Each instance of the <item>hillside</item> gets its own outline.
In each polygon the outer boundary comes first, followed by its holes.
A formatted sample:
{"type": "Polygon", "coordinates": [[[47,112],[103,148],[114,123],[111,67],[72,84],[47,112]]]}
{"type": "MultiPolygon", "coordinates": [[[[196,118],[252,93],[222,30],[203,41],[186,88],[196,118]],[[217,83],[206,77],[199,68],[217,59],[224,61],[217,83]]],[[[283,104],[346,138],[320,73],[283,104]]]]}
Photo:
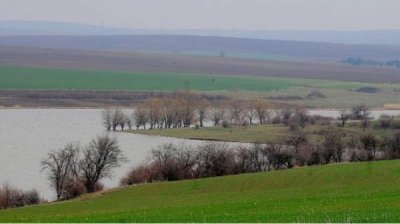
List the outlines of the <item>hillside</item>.
{"type": "Polygon", "coordinates": [[[215,29],[211,30],[205,29],[198,30],[182,29],[178,30],[172,29],[134,29],[95,25],[63,22],[41,21],[0,21],[0,35],[82,35],[90,36],[91,35],[178,35],[207,36],[232,37],[241,38],[264,39],[317,42],[323,42],[347,44],[369,44],[400,45],[400,30],[371,30],[349,31],[339,31],[331,30],[327,31],[305,30],[227,30],[215,29]]]}
{"type": "Polygon", "coordinates": [[[270,172],[184,181],[140,185],[84,196],[77,200],[10,210],[0,211],[0,222],[400,222],[400,216],[400,171],[400,161],[395,161],[372,162],[330,165],[270,172]]]}
{"type": "Polygon", "coordinates": [[[20,36],[0,36],[0,45],[9,46],[76,49],[95,50],[130,51],[171,52],[176,52],[192,54],[213,54],[218,55],[222,50],[227,55],[243,55],[249,57],[274,57],[279,59],[283,58],[300,59],[325,60],[334,60],[339,61],[350,57],[355,58],[364,58],[376,60],[390,60],[399,59],[400,51],[400,46],[380,45],[357,45],[309,42],[277,40],[270,40],[224,37],[200,36],[170,35],[126,35],[104,36],[99,35],[95,36],[61,36],[43,35],[29,36],[24,35],[20,36]]]}

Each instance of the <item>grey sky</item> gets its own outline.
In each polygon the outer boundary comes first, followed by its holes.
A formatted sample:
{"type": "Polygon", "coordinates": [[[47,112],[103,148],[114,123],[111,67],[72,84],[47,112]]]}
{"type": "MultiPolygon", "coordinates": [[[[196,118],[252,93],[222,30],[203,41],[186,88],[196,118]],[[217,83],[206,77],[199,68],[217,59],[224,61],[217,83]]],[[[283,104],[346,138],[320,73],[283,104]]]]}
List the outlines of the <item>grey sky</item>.
{"type": "Polygon", "coordinates": [[[283,29],[322,30],[354,30],[377,29],[400,29],[400,0],[0,0],[0,20],[36,20],[73,22],[99,25],[104,21],[104,25],[111,26],[150,29],[231,29],[260,30],[283,29]]]}

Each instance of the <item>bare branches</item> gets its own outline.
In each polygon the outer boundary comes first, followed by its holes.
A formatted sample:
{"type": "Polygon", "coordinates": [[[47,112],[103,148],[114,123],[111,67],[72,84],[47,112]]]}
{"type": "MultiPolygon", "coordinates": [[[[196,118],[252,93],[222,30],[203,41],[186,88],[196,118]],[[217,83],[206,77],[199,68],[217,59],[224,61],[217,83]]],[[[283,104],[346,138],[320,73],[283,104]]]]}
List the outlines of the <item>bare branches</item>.
{"type": "Polygon", "coordinates": [[[92,142],[80,153],[81,151],[77,145],[72,144],[68,144],[62,149],[60,151],[49,153],[46,159],[42,161],[43,170],[47,171],[49,180],[54,188],[56,192],[57,199],[67,199],[78,195],[84,191],[83,188],[88,192],[94,192],[99,187],[99,180],[106,177],[110,177],[112,169],[118,166],[127,159],[123,157],[122,152],[119,148],[115,139],[107,136],[103,136],[92,140],[92,142]]]}
{"type": "Polygon", "coordinates": [[[48,178],[52,185],[55,189],[57,198],[59,201],[63,196],[64,192],[66,183],[72,178],[73,178],[78,154],[80,149],[75,145],[71,144],[67,144],[64,148],[57,152],[52,152],[48,154],[47,159],[43,160],[42,163],[43,170],[46,170],[48,174],[48,178]]]}
{"type": "Polygon", "coordinates": [[[83,156],[79,162],[79,176],[86,188],[87,192],[91,193],[95,191],[95,187],[99,180],[106,177],[110,177],[112,169],[121,165],[122,162],[126,160],[123,156],[121,151],[118,146],[116,139],[112,138],[108,136],[103,136],[92,140],[92,142],[87,146],[83,152],[83,156]]]}

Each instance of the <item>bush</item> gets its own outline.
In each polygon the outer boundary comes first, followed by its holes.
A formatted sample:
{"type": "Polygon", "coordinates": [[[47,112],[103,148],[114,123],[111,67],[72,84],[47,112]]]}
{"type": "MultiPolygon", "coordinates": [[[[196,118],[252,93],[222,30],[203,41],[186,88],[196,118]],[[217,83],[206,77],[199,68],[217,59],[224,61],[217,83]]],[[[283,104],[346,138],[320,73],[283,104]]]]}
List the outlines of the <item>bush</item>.
{"type": "Polygon", "coordinates": [[[368,156],[368,160],[372,160],[376,159],[379,143],[379,139],[375,136],[371,134],[365,134],[360,137],[360,141],[362,148],[362,149],[366,151],[368,156]]]}
{"type": "Polygon", "coordinates": [[[196,177],[204,177],[219,176],[228,175],[233,173],[235,167],[234,156],[233,152],[227,148],[228,147],[224,144],[210,143],[199,146],[196,152],[196,177]]]}
{"type": "Polygon", "coordinates": [[[154,163],[149,163],[151,164],[147,164],[141,165],[135,168],[131,171],[130,171],[126,177],[121,180],[121,185],[132,185],[142,183],[149,183],[162,180],[162,178],[160,174],[160,170],[158,168],[154,163]]]}
{"type": "Polygon", "coordinates": [[[25,192],[24,197],[25,205],[32,205],[39,204],[41,202],[39,194],[36,190],[30,190],[32,191],[25,192]]]}
{"type": "Polygon", "coordinates": [[[222,123],[222,127],[225,128],[230,128],[231,127],[230,123],[226,120],[225,119],[222,123]]]}
{"type": "Polygon", "coordinates": [[[385,130],[392,128],[394,119],[394,117],[389,115],[381,115],[378,121],[378,128],[385,130]]]}
{"type": "Polygon", "coordinates": [[[386,159],[400,159],[400,132],[398,132],[384,139],[384,143],[383,144],[385,149],[385,153],[386,159]]]}
{"type": "Polygon", "coordinates": [[[39,194],[35,190],[24,192],[20,190],[14,188],[9,185],[3,185],[0,189],[0,209],[6,209],[10,208],[23,207],[28,205],[32,205],[40,203],[39,194]]]}
{"type": "Polygon", "coordinates": [[[62,199],[70,199],[75,198],[86,192],[84,184],[80,181],[76,180],[70,180],[65,183],[64,190],[62,195],[62,199]]]}
{"type": "Polygon", "coordinates": [[[298,166],[313,165],[320,164],[320,156],[319,151],[311,144],[307,143],[305,144],[301,144],[298,148],[296,152],[294,158],[295,156],[296,165],[298,166]]]}

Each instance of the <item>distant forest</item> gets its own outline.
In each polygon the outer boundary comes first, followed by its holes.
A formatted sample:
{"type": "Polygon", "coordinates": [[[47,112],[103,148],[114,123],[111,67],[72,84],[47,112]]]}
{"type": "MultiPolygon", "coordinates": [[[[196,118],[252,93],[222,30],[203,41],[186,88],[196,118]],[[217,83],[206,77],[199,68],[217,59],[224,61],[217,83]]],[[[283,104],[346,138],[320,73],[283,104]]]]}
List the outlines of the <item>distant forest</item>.
{"type": "Polygon", "coordinates": [[[399,60],[379,61],[367,59],[359,58],[348,58],[343,61],[343,62],[347,64],[350,64],[356,66],[367,65],[381,67],[387,66],[390,67],[400,68],[400,60],[399,60]]]}

